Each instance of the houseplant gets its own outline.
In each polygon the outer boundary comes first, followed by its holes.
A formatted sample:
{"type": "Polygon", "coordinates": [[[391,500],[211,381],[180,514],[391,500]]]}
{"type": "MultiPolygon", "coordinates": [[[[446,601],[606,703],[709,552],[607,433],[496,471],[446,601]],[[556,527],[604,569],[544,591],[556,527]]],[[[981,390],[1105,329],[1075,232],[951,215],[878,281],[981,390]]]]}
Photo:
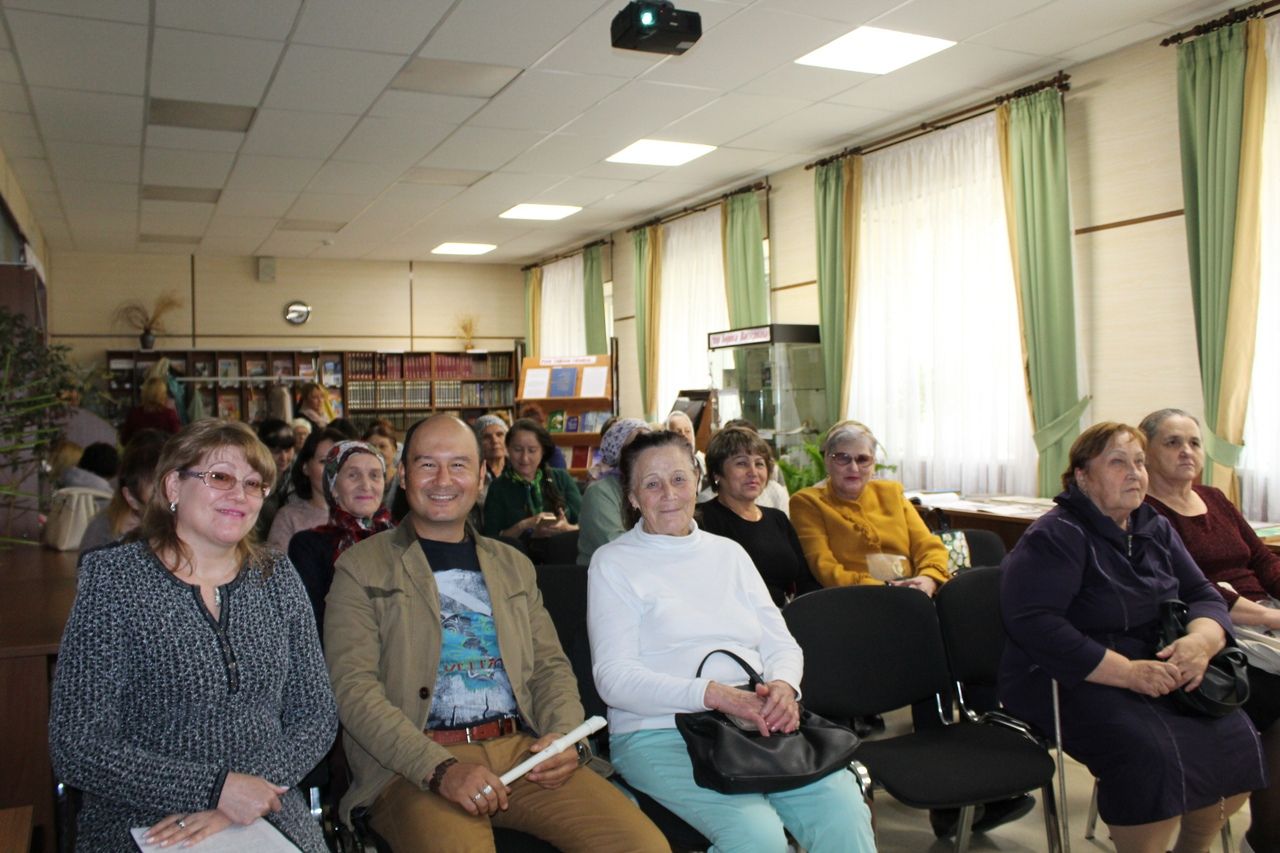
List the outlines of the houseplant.
{"type": "Polygon", "coordinates": [[[130,300],[119,305],[113,314],[113,319],[116,323],[127,326],[139,332],[140,349],[149,350],[154,346],[157,332],[164,333],[163,320],[166,314],[182,306],[182,301],[169,291],[156,297],[149,308],[141,300],[130,300]]]}

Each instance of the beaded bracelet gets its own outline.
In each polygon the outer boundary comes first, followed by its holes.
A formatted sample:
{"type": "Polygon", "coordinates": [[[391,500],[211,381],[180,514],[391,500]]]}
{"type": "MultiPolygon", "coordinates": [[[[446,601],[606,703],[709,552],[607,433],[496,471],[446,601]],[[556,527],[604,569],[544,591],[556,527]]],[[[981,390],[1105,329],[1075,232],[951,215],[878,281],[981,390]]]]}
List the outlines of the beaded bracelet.
{"type": "Polygon", "coordinates": [[[439,789],[445,775],[449,768],[458,763],[458,759],[450,757],[438,764],[428,782],[427,787],[433,793],[439,793],[439,789]]]}

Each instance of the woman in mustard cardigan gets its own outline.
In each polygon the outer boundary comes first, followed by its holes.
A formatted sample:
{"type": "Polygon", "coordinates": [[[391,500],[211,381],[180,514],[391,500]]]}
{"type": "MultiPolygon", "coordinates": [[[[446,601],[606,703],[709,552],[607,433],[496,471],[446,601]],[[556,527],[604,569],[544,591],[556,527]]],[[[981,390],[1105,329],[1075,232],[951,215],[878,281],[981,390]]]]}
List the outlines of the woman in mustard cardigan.
{"type": "Polygon", "coordinates": [[[826,587],[889,583],[917,588],[931,597],[949,577],[946,551],[939,538],[931,533],[912,505],[905,499],[900,482],[873,479],[877,441],[870,431],[858,421],[844,421],[833,425],[824,438],[822,448],[828,477],[824,483],[798,491],[790,500],[791,517],[813,576],[826,587]]]}

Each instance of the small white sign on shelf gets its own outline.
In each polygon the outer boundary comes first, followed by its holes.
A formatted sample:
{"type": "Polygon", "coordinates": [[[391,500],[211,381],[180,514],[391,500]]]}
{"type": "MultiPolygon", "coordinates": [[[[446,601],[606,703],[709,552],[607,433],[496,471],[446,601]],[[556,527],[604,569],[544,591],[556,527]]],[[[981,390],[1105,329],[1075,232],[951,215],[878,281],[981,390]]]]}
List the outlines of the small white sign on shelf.
{"type": "Polygon", "coordinates": [[[590,366],[582,369],[580,397],[606,397],[608,366],[590,366]]]}
{"type": "Polygon", "coordinates": [[[525,384],[521,395],[526,398],[543,399],[548,398],[551,372],[549,368],[530,368],[525,373],[525,384]]]}

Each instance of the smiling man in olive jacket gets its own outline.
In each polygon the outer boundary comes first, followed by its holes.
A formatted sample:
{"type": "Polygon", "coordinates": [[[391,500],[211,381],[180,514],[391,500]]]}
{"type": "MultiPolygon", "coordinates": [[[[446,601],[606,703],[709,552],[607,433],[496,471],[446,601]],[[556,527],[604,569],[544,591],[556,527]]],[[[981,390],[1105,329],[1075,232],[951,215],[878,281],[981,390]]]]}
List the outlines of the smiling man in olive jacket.
{"type": "Polygon", "coordinates": [[[353,779],[340,807],[345,820],[353,808],[368,808],[371,825],[398,853],[493,850],[492,826],[521,829],[567,851],[668,851],[662,835],[621,793],[594,772],[579,768],[575,751],[566,750],[506,787],[498,776],[584,721],[574,676],[540,597],[532,564],[512,547],[476,535],[465,524],[480,487],[480,452],[473,432],[457,418],[439,414],[412,427],[406,436],[399,476],[411,510],[401,525],[350,548],[339,558],[326,604],[325,647],[353,779]]]}

